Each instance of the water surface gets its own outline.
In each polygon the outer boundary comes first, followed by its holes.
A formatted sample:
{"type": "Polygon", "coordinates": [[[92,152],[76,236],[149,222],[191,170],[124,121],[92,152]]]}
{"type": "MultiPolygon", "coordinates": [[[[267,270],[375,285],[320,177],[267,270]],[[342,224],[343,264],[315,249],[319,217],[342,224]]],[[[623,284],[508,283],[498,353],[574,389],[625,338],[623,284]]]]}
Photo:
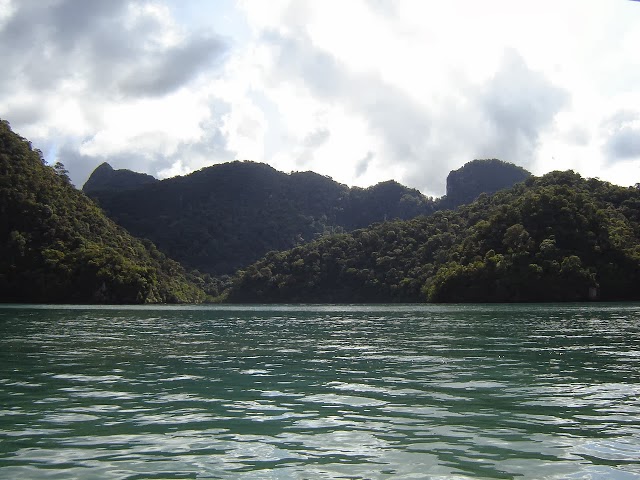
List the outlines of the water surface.
{"type": "Polygon", "coordinates": [[[590,304],[586,305],[146,307],[0,306],[0,478],[64,479],[219,478],[515,478],[640,478],[640,304],[590,304]]]}

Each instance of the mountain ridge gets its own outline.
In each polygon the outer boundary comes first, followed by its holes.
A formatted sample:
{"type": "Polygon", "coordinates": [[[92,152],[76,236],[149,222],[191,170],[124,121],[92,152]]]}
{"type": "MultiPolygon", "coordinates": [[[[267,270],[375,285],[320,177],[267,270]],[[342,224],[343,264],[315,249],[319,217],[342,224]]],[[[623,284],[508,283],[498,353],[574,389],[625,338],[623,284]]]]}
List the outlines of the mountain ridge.
{"type": "MultiPolygon", "coordinates": [[[[150,239],[165,253],[188,267],[215,275],[229,274],[254,262],[269,251],[288,249],[324,235],[354,230],[378,222],[396,219],[407,219],[430,214],[439,209],[456,207],[457,194],[445,200],[436,200],[393,180],[386,181],[367,188],[350,187],[314,172],[281,172],[266,164],[248,161],[234,161],[207,167],[193,173],[133,187],[119,188],[113,181],[108,189],[97,190],[91,186],[93,175],[88,180],[89,187],[82,189],[100,204],[109,216],[136,236],[150,239]]],[[[515,169],[528,173],[515,165],[502,162],[499,167],[505,171],[515,169]]],[[[474,168],[482,169],[484,164],[480,161],[474,168]]]]}
{"type": "Polygon", "coordinates": [[[640,300],[640,189],[635,187],[624,188],[594,179],[584,179],[573,172],[552,172],[542,177],[531,177],[525,182],[491,196],[485,195],[455,211],[439,211],[427,217],[385,223],[345,234],[324,238],[284,252],[272,252],[237,274],[226,294],[228,302],[249,303],[368,303],[413,302],[516,302],[610,300],[640,300]]]}
{"type": "Polygon", "coordinates": [[[114,169],[108,162],[104,162],[95,169],[82,187],[82,191],[86,194],[94,193],[103,190],[119,190],[133,188],[152,183],[159,182],[156,178],[147,174],[132,171],[128,169],[114,169]]]}

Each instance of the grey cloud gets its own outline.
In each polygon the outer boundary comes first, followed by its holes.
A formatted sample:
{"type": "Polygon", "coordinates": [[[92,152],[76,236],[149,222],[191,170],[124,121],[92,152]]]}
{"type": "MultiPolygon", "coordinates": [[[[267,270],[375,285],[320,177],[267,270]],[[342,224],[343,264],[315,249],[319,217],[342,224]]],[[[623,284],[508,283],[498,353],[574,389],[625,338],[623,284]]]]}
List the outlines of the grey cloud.
{"type": "Polygon", "coordinates": [[[163,56],[152,58],[140,67],[124,77],[121,82],[121,87],[124,92],[135,95],[161,95],[169,92],[188,82],[195,75],[214,62],[220,60],[226,49],[226,45],[217,36],[194,38],[190,43],[167,51],[163,56]]]}
{"type": "Polygon", "coordinates": [[[356,105],[365,115],[373,129],[385,138],[388,148],[397,162],[411,162],[422,159],[423,150],[432,133],[433,121],[432,114],[425,108],[417,104],[412,98],[402,91],[396,88],[385,84],[377,77],[362,79],[363,91],[360,96],[355,97],[356,105]]]}
{"type": "Polygon", "coordinates": [[[302,143],[302,149],[297,156],[297,160],[300,166],[306,167],[314,158],[314,151],[327,141],[330,136],[330,130],[321,128],[313,131],[306,135],[302,143]]]}
{"type": "Polygon", "coordinates": [[[377,74],[351,74],[345,65],[329,54],[315,47],[306,34],[301,33],[296,37],[285,37],[279,34],[271,32],[264,37],[279,50],[279,71],[301,81],[317,95],[321,98],[350,105],[354,111],[362,113],[372,128],[385,137],[399,161],[414,155],[416,145],[422,143],[429,133],[431,121],[429,113],[418,106],[412,98],[400,89],[386,83],[377,74]]]}
{"type": "Polygon", "coordinates": [[[55,90],[60,82],[74,77],[88,80],[87,91],[97,95],[163,95],[186,83],[217,61],[221,60],[228,49],[222,38],[209,34],[190,33],[181,44],[167,48],[154,41],[163,33],[163,26],[153,16],[144,16],[130,22],[131,6],[139,3],[122,0],[69,0],[55,1],[25,0],[15,3],[17,9],[0,31],[0,49],[6,74],[1,82],[17,81],[42,90],[55,90]]]}
{"type": "Polygon", "coordinates": [[[542,130],[549,125],[557,113],[568,103],[569,97],[567,92],[555,86],[541,74],[530,70],[522,58],[514,51],[507,51],[500,68],[493,78],[478,92],[478,105],[491,127],[490,133],[484,144],[485,153],[500,158],[514,160],[526,165],[531,162],[542,130]]]}
{"type": "MultiPolygon", "coordinates": [[[[304,83],[316,96],[324,100],[345,105],[363,117],[371,129],[384,140],[386,152],[380,158],[390,163],[420,164],[427,183],[439,181],[436,174],[441,168],[441,163],[424,161],[426,147],[432,133],[432,114],[422,106],[418,105],[408,94],[396,87],[385,82],[376,74],[352,74],[345,65],[329,54],[316,48],[304,32],[298,32],[296,37],[286,36],[273,32],[268,32],[264,37],[277,51],[277,74],[281,76],[275,80],[292,80],[304,83]]],[[[417,185],[420,189],[425,185],[417,185]]]]}
{"type": "Polygon", "coordinates": [[[608,140],[606,144],[607,151],[611,156],[611,161],[620,160],[640,157],[640,128],[635,128],[628,126],[624,126],[615,132],[608,140]]]}
{"type": "Polygon", "coordinates": [[[375,156],[374,152],[369,151],[365,156],[357,162],[355,172],[357,178],[365,174],[371,162],[375,156]]]}
{"type": "Polygon", "coordinates": [[[338,93],[342,92],[349,88],[350,79],[343,65],[331,55],[314,47],[306,34],[301,34],[297,37],[285,36],[275,31],[267,31],[263,36],[263,40],[277,49],[278,57],[279,75],[286,73],[304,81],[306,85],[323,98],[333,97],[338,93]]]}
{"type": "Polygon", "coordinates": [[[640,157],[640,113],[629,109],[623,109],[616,112],[602,122],[601,129],[606,139],[604,146],[604,150],[609,161],[612,162],[640,157]]]}
{"type": "Polygon", "coordinates": [[[99,36],[104,28],[100,26],[110,20],[115,24],[111,29],[115,40],[120,43],[125,41],[117,24],[123,24],[126,2],[119,0],[104,2],[98,0],[80,1],[66,0],[57,2],[53,1],[26,0],[15,4],[16,8],[13,14],[0,31],[0,49],[6,70],[12,73],[11,78],[40,89],[50,89],[56,85],[60,79],[72,74],[84,73],[84,61],[98,62],[94,55],[87,55],[85,59],[78,59],[79,51],[87,48],[94,36],[99,36]]]}
{"type": "MultiPolygon", "coordinates": [[[[101,119],[104,103],[142,96],[162,96],[178,89],[204,73],[211,71],[226,59],[229,46],[219,35],[203,32],[186,32],[175,45],[167,46],[160,41],[166,34],[166,25],[156,16],[143,12],[133,16],[133,11],[145,4],[134,0],[13,0],[14,11],[0,26],[0,55],[3,73],[0,77],[0,115],[21,130],[44,119],[56,119],[56,112],[52,110],[62,95],[69,95],[65,85],[71,84],[78,96],[73,103],[86,119],[101,119]]],[[[80,187],[94,168],[103,161],[113,162],[116,168],[129,168],[154,175],[180,158],[187,164],[189,154],[211,155],[213,163],[224,155],[227,161],[230,156],[220,132],[214,128],[201,142],[194,145],[181,145],[176,154],[167,159],[158,154],[133,151],[122,157],[89,157],[78,153],[83,139],[58,137],[55,141],[60,145],[57,157],[67,166],[73,183],[80,187]]],[[[34,144],[46,144],[51,138],[34,138],[34,144]]],[[[212,118],[218,118],[218,112],[211,112],[212,118]]]]}
{"type": "MultiPolygon", "coordinates": [[[[105,160],[100,157],[83,155],[77,150],[77,146],[73,144],[65,144],[57,151],[57,160],[63,163],[68,171],[72,183],[78,188],[82,187],[94,169],[105,160]]],[[[109,162],[113,167],[116,162],[112,158],[109,162]]],[[[53,159],[46,159],[50,162],[53,159]]]]}
{"type": "MultiPolygon", "coordinates": [[[[543,75],[531,70],[517,53],[507,50],[500,68],[493,77],[479,87],[470,84],[458,86],[457,94],[464,102],[442,98],[442,106],[437,111],[416,101],[404,91],[387,83],[376,74],[354,74],[336,58],[314,46],[306,33],[301,29],[292,35],[284,36],[270,31],[265,37],[276,51],[278,81],[296,81],[302,83],[319,99],[344,105],[363,117],[371,129],[382,141],[384,151],[375,152],[378,163],[402,164],[406,176],[398,180],[432,194],[444,193],[445,178],[449,170],[475,158],[500,158],[523,165],[529,164],[533,159],[542,131],[549,126],[557,113],[568,103],[569,93],[556,87],[543,75]]],[[[364,172],[366,163],[359,163],[356,172],[364,172]]]]}
{"type": "Polygon", "coordinates": [[[13,2],[13,12],[0,33],[3,39],[7,38],[16,41],[20,46],[32,48],[37,46],[32,42],[44,34],[59,48],[68,50],[73,47],[77,39],[83,36],[87,32],[95,30],[96,24],[106,18],[119,17],[127,3],[127,0],[111,0],[107,2],[100,0],[22,0],[18,2],[13,2]]]}
{"type": "Polygon", "coordinates": [[[128,2],[124,0],[110,0],[106,2],[102,0],[65,0],[56,2],[35,0],[20,3],[27,4],[31,6],[29,14],[47,15],[51,28],[55,29],[55,39],[61,47],[72,48],[75,44],[77,39],[95,30],[96,26],[105,23],[113,23],[112,19],[117,19],[121,17],[128,2]]]}
{"type": "Polygon", "coordinates": [[[317,129],[306,136],[303,142],[305,146],[310,148],[314,148],[318,147],[326,142],[330,136],[330,131],[327,129],[317,129]]]}
{"type": "Polygon", "coordinates": [[[566,133],[566,139],[571,143],[577,145],[584,146],[588,144],[591,139],[591,135],[589,131],[585,128],[579,126],[575,126],[566,133]]]}
{"type": "Polygon", "coordinates": [[[184,166],[193,169],[201,168],[201,164],[192,164],[191,161],[204,159],[205,164],[209,165],[233,160],[233,154],[227,147],[227,140],[222,130],[220,115],[227,111],[228,107],[224,102],[217,100],[208,105],[211,113],[207,120],[200,125],[205,135],[197,142],[189,142],[181,143],[171,155],[134,151],[112,155],[83,155],[79,150],[78,144],[83,142],[66,143],[58,151],[57,160],[62,162],[69,171],[72,183],[81,188],[95,168],[105,161],[115,168],[126,168],[138,172],[150,174],[158,178],[161,171],[170,168],[174,163],[181,161],[184,166]]]}
{"type": "Polygon", "coordinates": [[[170,167],[173,161],[175,161],[175,155],[168,158],[158,154],[152,154],[134,151],[109,155],[85,155],[80,152],[77,143],[65,143],[58,151],[57,160],[63,163],[69,172],[70,180],[77,188],[81,188],[87,180],[95,168],[104,162],[108,162],[114,169],[121,169],[126,168],[137,172],[150,174],[157,177],[160,170],[170,167]]]}
{"type": "Polygon", "coordinates": [[[35,102],[31,101],[27,101],[15,106],[12,108],[8,119],[16,125],[32,124],[36,122],[40,119],[42,107],[35,102]]]}

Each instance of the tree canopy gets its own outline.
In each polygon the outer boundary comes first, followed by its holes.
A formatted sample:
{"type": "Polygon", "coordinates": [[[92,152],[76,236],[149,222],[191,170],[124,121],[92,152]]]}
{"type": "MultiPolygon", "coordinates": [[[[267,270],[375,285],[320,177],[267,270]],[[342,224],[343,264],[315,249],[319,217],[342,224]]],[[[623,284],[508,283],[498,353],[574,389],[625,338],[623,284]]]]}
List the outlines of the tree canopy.
{"type": "Polygon", "coordinates": [[[205,299],[202,279],[187,274],[182,266],[158,251],[153,244],[136,239],[105,216],[96,204],[71,185],[64,166],[57,162],[53,167],[46,165],[40,151],[34,150],[29,142],[12,131],[8,122],[0,119],[0,302],[142,303],[163,302],[199,302],[205,299]]]}
{"type": "Polygon", "coordinates": [[[604,300],[639,300],[640,295],[640,190],[634,187],[624,188],[594,179],[584,179],[573,171],[551,173],[539,178],[531,178],[509,190],[490,196],[483,194],[474,202],[455,211],[443,211],[406,221],[387,222],[353,232],[329,237],[283,252],[272,252],[237,275],[226,296],[232,302],[468,302],[580,301],[596,298],[604,300]]]}
{"type": "Polygon", "coordinates": [[[327,235],[351,231],[377,222],[396,219],[408,219],[431,213],[446,206],[453,207],[466,198],[471,200],[484,191],[492,192],[526,178],[530,174],[519,167],[495,160],[481,160],[466,168],[464,180],[457,181],[445,199],[436,200],[394,181],[383,182],[368,188],[348,187],[311,171],[286,174],[264,164],[252,162],[234,162],[211,166],[188,175],[155,182],[126,170],[115,170],[104,164],[97,168],[84,187],[84,191],[98,201],[110,217],[136,236],[150,239],[165,253],[188,267],[215,275],[232,273],[251,264],[270,251],[288,249],[327,235]]]}

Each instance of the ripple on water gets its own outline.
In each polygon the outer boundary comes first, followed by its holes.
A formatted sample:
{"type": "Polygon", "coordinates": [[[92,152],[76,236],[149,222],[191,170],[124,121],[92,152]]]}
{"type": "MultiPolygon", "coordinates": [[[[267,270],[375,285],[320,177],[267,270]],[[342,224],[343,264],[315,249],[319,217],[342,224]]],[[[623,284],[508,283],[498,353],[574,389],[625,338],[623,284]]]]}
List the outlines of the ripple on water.
{"type": "Polygon", "coordinates": [[[640,478],[640,305],[592,305],[582,305],[368,306],[143,307],[0,308],[0,477],[11,478],[467,478],[640,478]]]}

